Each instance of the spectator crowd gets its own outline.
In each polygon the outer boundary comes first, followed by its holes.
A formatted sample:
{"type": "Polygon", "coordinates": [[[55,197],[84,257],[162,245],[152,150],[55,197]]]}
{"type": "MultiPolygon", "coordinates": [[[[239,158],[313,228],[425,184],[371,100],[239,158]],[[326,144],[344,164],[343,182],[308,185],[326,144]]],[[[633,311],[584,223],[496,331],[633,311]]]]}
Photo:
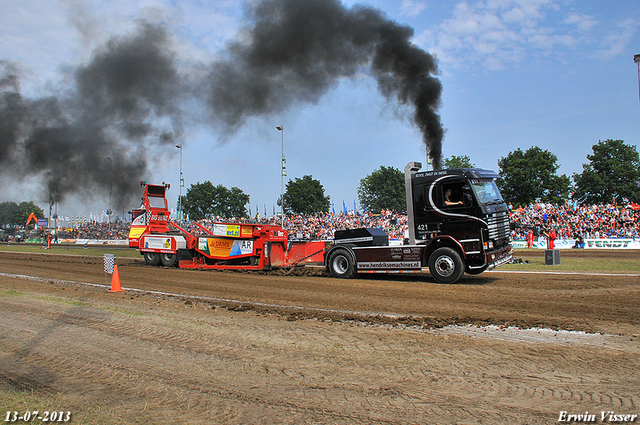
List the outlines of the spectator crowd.
{"type": "Polygon", "coordinates": [[[216,222],[245,223],[278,224],[283,224],[284,229],[288,230],[292,238],[299,239],[329,240],[333,238],[336,230],[358,228],[362,227],[383,228],[388,234],[390,239],[404,240],[407,229],[407,214],[399,214],[386,209],[379,214],[361,213],[355,212],[341,213],[320,213],[312,215],[294,215],[286,216],[283,223],[279,217],[265,217],[230,219],[215,218],[211,220],[202,220],[198,223],[206,227],[210,226],[216,222]]]}
{"type": "Polygon", "coordinates": [[[58,232],[57,237],[60,239],[91,239],[106,240],[127,239],[129,234],[130,223],[122,220],[118,220],[110,223],[91,222],[79,223],[72,228],[61,228],[58,232]]]}
{"type": "MultiPolygon", "coordinates": [[[[519,207],[511,211],[512,240],[527,240],[527,236],[537,238],[555,231],[558,239],[640,238],[640,208],[622,207],[614,205],[557,205],[537,203],[524,207],[519,207]]],[[[388,234],[390,239],[403,240],[408,235],[407,214],[383,210],[381,214],[376,214],[356,212],[322,213],[311,215],[290,215],[285,217],[283,226],[294,239],[305,239],[328,240],[332,239],[336,230],[364,227],[382,228],[388,234]]],[[[57,235],[59,239],[127,239],[130,226],[129,222],[119,220],[111,223],[90,222],[77,224],[72,228],[61,228],[57,235]]],[[[201,225],[208,229],[216,222],[243,223],[282,224],[280,217],[263,217],[258,216],[230,219],[216,218],[197,221],[201,225]]],[[[191,221],[181,221],[178,225],[197,234],[202,232],[191,221]]]]}
{"type": "MultiPolygon", "coordinates": [[[[640,208],[623,207],[610,204],[602,205],[561,205],[537,203],[511,210],[512,240],[526,240],[529,233],[535,238],[547,235],[555,230],[558,239],[571,239],[640,238],[640,208]]],[[[384,210],[381,214],[359,213],[322,213],[308,216],[298,215],[287,216],[284,221],[284,226],[295,239],[332,239],[336,230],[363,227],[378,227],[384,229],[391,239],[403,240],[407,235],[407,214],[384,210]]],[[[219,218],[199,221],[205,227],[215,222],[281,224],[280,219],[275,217],[262,217],[227,220],[219,218]]]]}
{"type": "Polygon", "coordinates": [[[512,230],[512,240],[525,240],[529,231],[536,237],[547,234],[555,229],[558,239],[586,239],[627,238],[634,239],[640,237],[640,209],[636,209],[631,206],[623,207],[610,204],[602,205],[559,205],[536,203],[525,208],[521,207],[513,210],[511,216],[512,230]]]}

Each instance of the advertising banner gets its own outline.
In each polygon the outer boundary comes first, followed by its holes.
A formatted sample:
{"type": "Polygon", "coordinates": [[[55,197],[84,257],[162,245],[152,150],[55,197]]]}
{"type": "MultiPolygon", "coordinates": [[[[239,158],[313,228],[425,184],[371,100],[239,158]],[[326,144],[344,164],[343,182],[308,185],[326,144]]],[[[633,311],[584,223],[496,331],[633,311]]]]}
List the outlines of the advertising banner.
{"type": "Polygon", "coordinates": [[[239,240],[220,238],[208,238],[202,237],[198,239],[198,249],[203,252],[213,257],[218,257],[223,258],[251,254],[253,253],[253,240],[239,240]]]}
{"type": "Polygon", "coordinates": [[[212,231],[213,234],[217,236],[238,237],[240,236],[240,225],[222,224],[214,224],[212,231]]]}
{"type": "Polygon", "coordinates": [[[172,247],[172,238],[162,237],[151,237],[147,236],[144,240],[144,248],[151,249],[155,249],[168,250],[174,248],[176,247],[172,247]]]}
{"type": "Polygon", "coordinates": [[[147,227],[148,226],[136,226],[132,225],[130,229],[129,236],[130,239],[137,239],[143,234],[147,227]]]}
{"type": "MultiPolygon", "coordinates": [[[[584,239],[584,246],[579,247],[586,249],[640,249],[640,240],[622,238],[618,239],[584,239]]],[[[576,247],[576,239],[555,239],[555,249],[571,249],[576,247]]],[[[533,249],[547,249],[547,240],[544,238],[540,238],[534,241],[533,249]]],[[[515,240],[511,242],[514,249],[527,249],[527,243],[523,240],[515,240]]]]}

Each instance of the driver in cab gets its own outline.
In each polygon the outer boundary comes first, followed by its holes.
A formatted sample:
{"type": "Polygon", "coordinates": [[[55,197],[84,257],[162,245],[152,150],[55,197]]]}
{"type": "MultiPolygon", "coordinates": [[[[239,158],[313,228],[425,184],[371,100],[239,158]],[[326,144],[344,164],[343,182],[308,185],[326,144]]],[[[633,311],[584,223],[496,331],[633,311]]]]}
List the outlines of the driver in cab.
{"type": "Polygon", "coordinates": [[[457,201],[453,200],[452,197],[452,190],[451,188],[447,188],[445,192],[445,205],[449,206],[462,205],[463,205],[463,202],[459,200],[457,201]]]}

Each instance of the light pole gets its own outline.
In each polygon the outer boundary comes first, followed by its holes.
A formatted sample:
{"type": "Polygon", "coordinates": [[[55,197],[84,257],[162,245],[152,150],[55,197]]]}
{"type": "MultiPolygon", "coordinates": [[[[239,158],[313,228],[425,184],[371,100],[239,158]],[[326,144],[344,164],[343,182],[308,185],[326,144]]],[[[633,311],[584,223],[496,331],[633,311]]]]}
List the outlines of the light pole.
{"type": "Polygon", "coordinates": [[[111,205],[112,207],[112,160],[110,157],[106,157],[107,160],[109,160],[110,167],[109,168],[109,180],[110,184],[109,199],[109,208],[107,211],[109,227],[109,231],[110,229],[110,219],[112,212],[111,205]]]}
{"type": "Polygon", "coordinates": [[[638,66],[638,76],[639,94],[639,101],[640,99],[640,54],[636,54],[635,56],[634,54],[634,61],[638,66]]]}
{"type": "Polygon", "coordinates": [[[281,184],[281,198],[280,196],[281,204],[281,223],[284,228],[284,176],[286,176],[286,162],[284,154],[284,127],[281,125],[277,125],[276,129],[281,132],[281,147],[282,161],[281,184]]]}
{"type": "Polygon", "coordinates": [[[52,176],[50,172],[46,172],[49,177],[49,211],[48,222],[48,226],[50,229],[51,221],[51,215],[53,203],[52,200],[53,200],[51,192],[52,184],[52,176]]]}
{"type": "Polygon", "coordinates": [[[55,194],[55,200],[54,198],[55,204],[55,212],[54,216],[55,224],[54,236],[54,240],[57,244],[57,236],[58,216],[57,212],[58,208],[59,198],[59,193],[57,190],[55,194]]]}
{"type": "Polygon", "coordinates": [[[183,148],[181,144],[176,144],[175,147],[179,149],[180,155],[180,171],[179,190],[178,209],[177,214],[177,218],[178,220],[182,220],[182,207],[181,198],[182,188],[184,185],[184,181],[182,169],[182,148],[183,148]]]}

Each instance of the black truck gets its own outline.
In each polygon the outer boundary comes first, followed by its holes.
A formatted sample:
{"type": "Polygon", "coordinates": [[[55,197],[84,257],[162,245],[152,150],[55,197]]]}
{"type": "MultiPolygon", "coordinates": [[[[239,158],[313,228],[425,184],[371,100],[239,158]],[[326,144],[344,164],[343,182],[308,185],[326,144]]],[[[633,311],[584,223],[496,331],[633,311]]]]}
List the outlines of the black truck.
{"type": "Polygon", "coordinates": [[[509,211],[495,183],[499,175],[492,171],[480,169],[450,169],[420,172],[421,164],[417,162],[409,162],[405,168],[405,178],[409,234],[402,245],[390,246],[387,234],[381,229],[364,228],[336,231],[333,246],[325,253],[325,267],[334,277],[349,278],[358,273],[399,273],[422,272],[426,267],[438,283],[457,283],[465,272],[474,275],[499,266],[512,260],[509,211]]]}

